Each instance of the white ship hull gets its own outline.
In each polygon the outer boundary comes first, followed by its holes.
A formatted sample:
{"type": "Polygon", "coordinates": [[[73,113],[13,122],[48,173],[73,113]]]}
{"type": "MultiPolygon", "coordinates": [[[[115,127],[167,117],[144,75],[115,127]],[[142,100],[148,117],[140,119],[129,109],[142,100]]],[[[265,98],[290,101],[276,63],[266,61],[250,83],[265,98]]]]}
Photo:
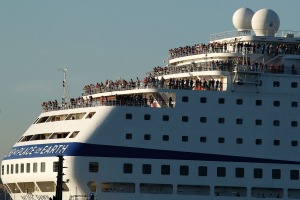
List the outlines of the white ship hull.
{"type": "MultiPolygon", "coordinates": [[[[300,65],[300,56],[296,49],[290,53],[266,56],[250,47],[248,56],[232,47],[234,37],[210,42],[227,42],[226,47],[219,51],[213,49],[209,52],[190,55],[171,57],[169,69],[173,73],[155,72],[155,77],[160,84],[139,84],[130,89],[121,87],[112,89],[88,90],[81,100],[73,104],[45,106],[43,112],[24,134],[2,161],[1,176],[5,187],[13,199],[32,200],[49,199],[55,195],[57,173],[58,155],[64,155],[63,199],[80,199],[117,200],[125,199],[148,200],[160,200],[169,198],[174,200],[225,199],[239,198],[246,199],[267,198],[300,199],[299,164],[300,141],[299,126],[300,75],[291,65],[300,65]],[[275,69],[242,64],[234,64],[248,59],[252,62],[263,59],[268,63],[284,63],[285,68],[275,69]],[[232,62],[227,68],[220,65],[211,65],[214,60],[232,62]],[[198,80],[215,80],[207,86],[194,83],[198,80]],[[187,82],[179,85],[171,81],[183,79],[187,82]],[[187,80],[194,80],[193,84],[188,86],[187,80]]],[[[300,44],[296,38],[270,37],[268,43],[300,44]]],[[[265,36],[239,36],[239,41],[244,42],[261,43],[260,39],[265,36]]]]}

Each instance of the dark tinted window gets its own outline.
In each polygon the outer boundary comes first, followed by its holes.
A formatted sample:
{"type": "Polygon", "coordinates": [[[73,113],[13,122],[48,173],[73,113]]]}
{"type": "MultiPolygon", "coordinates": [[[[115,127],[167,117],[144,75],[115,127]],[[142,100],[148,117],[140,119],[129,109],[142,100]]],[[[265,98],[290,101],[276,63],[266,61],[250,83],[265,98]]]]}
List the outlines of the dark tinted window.
{"type": "Polygon", "coordinates": [[[262,178],[263,176],[263,170],[259,168],[255,168],[254,171],[254,178],[262,178]]]}
{"type": "Polygon", "coordinates": [[[163,115],[163,121],[169,121],[169,116],[167,115],[163,115]]]}
{"type": "Polygon", "coordinates": [[[142,169],[143,174],[151,174],[151,165],[149,164],[143,164],[142,169]]]}
{"type": "Polygon", "coordinates": [[[297,88],[297,82],[291,82],[291,88],[297,88]]]}
{"type": "Polygon", "coordinates": [[[226,168],[224,167],[218,167],[217,170],[217,176],[220,177],[225,177],[226,175],[226,168]]]}
{"type": "Polygon", "coordinates": [[[224,104],[225,103],[225,99],[223,98],[219,98],[218,101],[219,104],[224,104]]]}
{"type": "Polygon", "coordinates": [[[206,103],[207,102],[207,98],[205,97],[201,97],[200,99],[200,103],[206,103]]]}
{"type": "Polygon", "coordinates": [[[187,166],[180,166],[180,175],[182,175],[187,176],[189,173],[189,167],[187,166]]]}
{"type": "Polygon", "coordinates": [[[182,116],[182,122],[188,122],[188,116],[182,116]]]}
{"type": "Polygon", "coordinates": [[[186,96],[183,96],[182,98],[182,102],[188,102],[189,100],[190,99],[186,96]]]}
{"type": "Polygon", "coordinates": [[[164,175],[169,175],[170,173],[170,165],[162,165],[161,168],[161,174],[164,175]]]}
{"type": "Polygon", "coordinates": [[[280,86],[280,82],[278,81],[274,81],[273,83],[273,87],[279,87],[280,86]]]}
{"type": "Polygon", "coordinates": [[[126,139],[132,139],[132,134],[130,133],[126,133],[126,137],[125,135],[126,139]]]}
{"type": "Polygon", "coordinates": [[[144,136],[144,140],[151,140],[151,135],[149,134],[145,134],[144,136]]]}
{"type": "Polygon", "coordinates": [[[273,104],[275,107],[279,107],[280,105],[280,101],[274,101],[273,104]]]}
{"type": "Polygon", "coordinates": [[[132,115],[133,114],[127,113],[125,118],[128,119],[132,119],[132,115]]]}
{"type": "Polygon", "coordinates": [[[202,123],[206,123],[207,122],[207,118],[205,117],[200,117],[200,122],[202,123]]]}
{"type": "Polygon", "coordinates": [[[280,179],[281,177],[281,170],[279,169],[273,169],[272,172],[272,178],[275,179],[280,179]]]}
{"type": "Polygon", "coordinates": [[[123,173],[132,173],[132,164],[130,163],[125,163],[123,166],[123,173]]]}
{"type": "Polygon", "coordinates": [[[163,135],[163,141],[169,141],[169,135],[163,135]]]}
{"type": "Polygon", "coordinates": [[[261,106],[262,104],[262,100],[256,100],[256,104],[257,106],[261,106]]]}
{"type": "Polygon", "coordinates": [[[237,99],[236,102],[237,105],[242,105],[243,103],[243,99],[237,99]]]}
{"type": "Polygon", "coordinates": [[[205,166],[199,166],[198,171],[198,176],[207,176],[207,167],[205,166]]]}
{"type": "Polygon", "coordinates": [[[235,171],[235,176],[239,178],[245,177],[244,176],[244,168],[236,168],[235,171]]]}
{"type": "Polygon", "coordinates": [[[144,120],[150,120],[151,119],[151,115],[147,114],[144,115],[144,120]]]}

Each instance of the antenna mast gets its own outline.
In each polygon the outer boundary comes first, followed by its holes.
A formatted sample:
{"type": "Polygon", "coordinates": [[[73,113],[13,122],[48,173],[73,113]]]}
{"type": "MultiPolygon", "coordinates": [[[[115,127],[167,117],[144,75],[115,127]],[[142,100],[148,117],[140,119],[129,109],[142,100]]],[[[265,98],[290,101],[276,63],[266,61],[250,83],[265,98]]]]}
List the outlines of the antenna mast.
{"type": "Polygon", "coordinates": [[[63,71],[64,76],[63,83],[63,99],[62,97],[63,102],[69,102],[70,100],[70,98],[68,90],[67,79],[66,80],[67,76],[67,68],[63,69],[58,69],[59,71],[63,71]]]}

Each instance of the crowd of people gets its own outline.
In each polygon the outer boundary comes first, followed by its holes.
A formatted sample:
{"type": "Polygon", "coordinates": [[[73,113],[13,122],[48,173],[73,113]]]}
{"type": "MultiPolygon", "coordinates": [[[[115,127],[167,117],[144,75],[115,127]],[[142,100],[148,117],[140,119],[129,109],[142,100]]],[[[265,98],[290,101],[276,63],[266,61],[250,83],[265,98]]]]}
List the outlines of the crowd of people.
{"type": "MultiPolygon", "coordinates": [[[[92,96],[88,96],[87,98],[80,97],[76,98],[71,98],[69,102],[62,101],[62,103],[58,103],[57,100],[44,102],[41,105],[44,112],[56,110],[62,110],[74,108],[90,107],[97,106],[127,106],[154,107],[154,98],[151,94],[148,100],[145,95],[141,94],[125,94],[127,95],[122,95],[106,96],[102,96],[99,98],[93,98],[92,96]]],[[[160,102],[162,100],[160,99],[156,99],[156,101],[160,102]]]]}
{"type": "Polygon", "coordinates": [[[148,73],[156,76],[166,75],[173,74],[189,72],[204,71],[214,70],[218,70],[232,71],[231,67],[232,69],[233,64],[231,60],[225,60],[221,61],[217,60],[216,61],[212,60],[213,61],[208,61],[204,63],[194,63],[178,66],[168,66],[162,67],[160,66],[154,67],[152,71],[148,73]]]}
{"type": "Polygon", "coordinates": [[[281,54],[300,54],[300,44],[289,44],[267,43],[257,43],[241,42],[236,41],[229,43],[223,42],[225,43],[215,42],[207,44],[196,44],[192,46],[187,46],[175,48],[169,50],[169,55],[170,59],[178,58],[180,57],[200,54],[217,53],[243,53],[243,52],[251,54],[253,53],[262,54],[276,55],[281,54]]]}
{"type": "Polygon", "coordinates": [[[137,78],[134,82],[132,78],[129,85],[127,81],[123,80],[121,85],[119,80],[113,81],[107,81],[106,80],[107,84],[100,83],[87,85],[83,88],[84,92],[83,95],[89,95],[97,93],[110,92],[114,91],[127,90],[136,89],[149,88],[172,89],[177,89],[200,90],[223,90],[222,81],[218,79],[216,80],[212,78],[208,80],[204,78],[203,79],[199,79],[195,77],[193,78],[171,78],[166,81],[162,76],[159,80],[156,76],[149,76],[145,77],[143,81],[141,81],[137,78]]]}

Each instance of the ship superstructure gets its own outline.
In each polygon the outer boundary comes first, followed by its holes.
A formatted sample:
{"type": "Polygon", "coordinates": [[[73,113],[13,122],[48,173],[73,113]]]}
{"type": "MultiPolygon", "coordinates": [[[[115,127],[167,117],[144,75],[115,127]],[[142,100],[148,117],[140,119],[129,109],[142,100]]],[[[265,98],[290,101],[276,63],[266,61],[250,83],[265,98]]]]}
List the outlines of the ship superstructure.
{"type": "Polygon", "coordinates": [[[300,71],[300,34],[295,31],[278,31],[280,23],[279,17],[273,10],[264,9],[254,12],[247,8],[240,8],[233,14],[233,22],[237,30],[210,35],[210,43],[175,48],[169,50],[170,59],[167,66],[156,67],[148,73],[144,79],[108,81],[85,86],[82,97],[63,102],[51,101],[42,103],[43,111],[22,136],[2,161],[1,176],[5,187],[13,199],[20,200],[48,199],[55,195],[58,160],[57,155],[64,155],[63,199],[81,199],[92,198],[104,200],[133,199],[139,200],[166,199],[230,199],[238,197],[244,199],[269,198],[300,199],[299,165],[300,141],[299,129],[300,71]]]}

